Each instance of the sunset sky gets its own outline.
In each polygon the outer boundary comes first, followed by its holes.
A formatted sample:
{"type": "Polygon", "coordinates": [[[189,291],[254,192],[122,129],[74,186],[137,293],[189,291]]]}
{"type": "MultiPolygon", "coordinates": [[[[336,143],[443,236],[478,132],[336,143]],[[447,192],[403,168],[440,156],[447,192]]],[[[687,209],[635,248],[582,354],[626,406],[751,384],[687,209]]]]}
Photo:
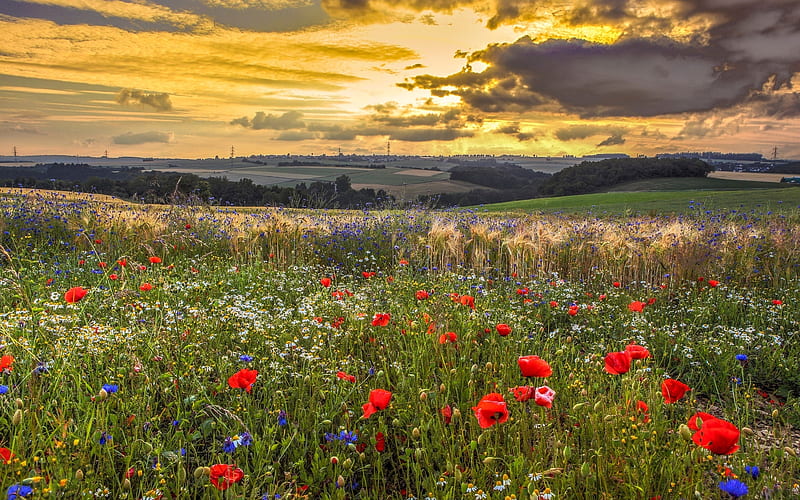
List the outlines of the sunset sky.
{"type": "Polygon", "coordinates": [[[776,146],[780,158],[800,158],[800,95],[792,88],[800,82],[800,2],[794,0],[85,0],[1,0],[0,17],[0,155],[53,154],[178,157],[193,158],[235,155],[348,153],[385,154],[388,140],[395,154],[527,154],[546,155],[614,153],[643,154],[684,151],[758,152],[771,157],[776,146]]]}

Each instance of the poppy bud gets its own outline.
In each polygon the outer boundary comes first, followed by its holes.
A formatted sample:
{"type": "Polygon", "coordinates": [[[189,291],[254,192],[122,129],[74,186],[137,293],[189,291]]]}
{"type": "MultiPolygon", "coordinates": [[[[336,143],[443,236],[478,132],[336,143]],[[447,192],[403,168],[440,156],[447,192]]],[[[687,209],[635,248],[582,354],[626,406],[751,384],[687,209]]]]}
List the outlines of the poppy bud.
{"type": "Polygon", "coordinates": [[[417,439],[419,439],[421,435],[421,432],[419,428],[417,427],[415,427],[412,431],[412,438],[417,439]]]}
{"type": "Polygon", "coordinates": [[[776,409],[775,408],[772,412],[772,416],[773,418],[777,418],[779,414],[778,410],[776,409]]]}
{"type": "Polygon", "coordinates": [[[599,410],[599,409],[602,405],[603,402],[601,401],[597,401],[594,406],[593,408],[595,412],[599,410]]]}
{"type": "Polygon", "coordinates": [[[423,391],[423,392],[420,393],[419,397],[420,401],[426,401],[428,397],[427,393],[423,391]]]}
{"type": "Polygon", "coordinates": [[[485,366],[485,368],[487,371],[491,371],[493,370],[493,366],[492,362],[487,362],[485,366]]]}
{"type": "Polygon", "coordinates": [[[181,483],[185,482],[186,478],[186,470],[183,466],[179,466],[177,470],[177,472],[176,476],[179,483],[181,483]]]}
{"type": "Polygon", "coordinates": [[[124,478],[121,484],[122,489],[125,490],[130,490],[131,488],[131,484],[129,479],[128,478],[124,478]]]}
{"type": "Polygon", "coordinates": [[[454,472],[454,477],[456,480],[457,481],[461,481],[462,477],[462,474],[460,469],[456,468],[454,472]]]}
{"type": "Polygon", "coordinates": [[[423,457],[424,453],[424,449],[422,448],[416,448],[415,451],[415,457],[418,461],[419,460],[423,457]]]}
{"type": "Polygon", "coordinates": [[[584,462],[581,466],[580,473],[581,471],[581,476],[585,478],[589,476],[591,472],[591,468],[589,463],[588,462],[584,462]]]}
{"type": "Polygon", "coordinates": [[[742,427],[741,430],[741,432],[747,436],[751,436],[755,433],[754,432],[751,428],[747,427],[742,427]]]}
{"type": "Polygon", "coordinates": [[[458,419],[461,417],[461,413],[459,409],[458,408],[454,408],[452,411],[452,418],[454,419],[458,419]]]}
{"type": "Polygon", "coordinates": [[[446,388],[445,384],[443,382],[441,385],[440,383],[439,391],[441,392],[445,392],[446,388]]]}
{"type": "Polygon", "coordinates": [[[398,427],[401,425],[399,419],[393,419],[392,424],[393,426],[398,427]]]}
{"type": "Polygon", "coordinates": [[[496,457],[487,457],[483,459],[483,463],[484,465],[488,465],[495,461],[496,459],[496,457]]]}
{"type": "Polygon", "coordinates": [[[338,464],[339,460],[338,457],[335,456],[331,456],[330,459],[330,463],[336,465],[334,464],[338,464]]]}
{"type": "Polygon", "coordinates": [[[585,406],[588,405],[588,402],[579,402],[581,403],[576,403],[572,408],[573,411],[576,411],[585,406]]]}
{"type": "Polygon", "coordinates": [[[82,470],[80,469],[78,469],[75,473],[75,479],[79,481],[82,481],[84,478],[84,474],[82,470]]]}
{"type": "Polygon", "coordinates": [[[784,451],[794,457],[797,457],[797,452],[791,447],[787,447],[784,447],[784,451]]]}
{"type": "Polygon", "coordinates": [[[343,488],[345,484],[345,480],[342,475],[338,476],[337,481],[336,483],[339,488],[343,488]]]}
{"type": "Polygon", "coordinates": [[[342,463],[342,465],[345,469],[349,469],[352,467],[353,463],[352,459],[348,458],[342,463]]]}
{"type": "Polygon", "coordinates": [[[680,436],[689,442],[692,438],[692,432],[690,428],[685,424],[681,424],[679,427],[679,432],[680,436]]]}
{"type": "Polygon", "coordinates": [[[22,400],[23,399],[17,398],[15,401],[16,408],[21,409],[24,407],[24,404],[22,400]]]}
{"type": "Polygon", "coordinates": [[[22,411],[21,409],[17,409],[13,415],[11,423],[15,426],[20,424],[22,420],[22,411]]]}
{"type": "Polygon", "coordinates": [[[471,373],[475,373],[478,369],[478,365],[477,364],[473,364],[471,368],[471,373]]]}
{"type": "Polygon", "coordinates": [[[104,401],[108,396],[108,392],[104,389],[100,389],[100,390],[96,398],[96,399],[100,401],[104,401]]]}
{"type": "Polygon", "coordinates": [[[567,336],[565,340],[566,343],[571,343],[573,339],[571,336],[567,336]]]}
{"type": "Polygon", "coordinates": [[[563,450],[563,455],[566,461],[569,461],[572,455],[572,452],[570,447],[569,446],[565,446],[563,450]]]}
{"type": "Polygon", "coordinates": [[[204,475],[204,467],[200,466],[199,466],[194,470],[193,475],[195,479],[198,479],[204,475]]]}

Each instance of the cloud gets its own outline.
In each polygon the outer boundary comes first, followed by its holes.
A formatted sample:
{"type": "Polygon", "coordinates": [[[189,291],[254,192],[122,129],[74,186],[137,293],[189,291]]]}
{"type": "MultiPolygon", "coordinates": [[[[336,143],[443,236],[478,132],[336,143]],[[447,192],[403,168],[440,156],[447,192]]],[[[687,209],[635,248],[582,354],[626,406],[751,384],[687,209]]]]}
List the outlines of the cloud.
{"type": "Polygon", "coordinates": [[[596,145],[596,147],[600,147],[616,145],[623,145],[626,141],[621,134],[614,134],[609,137],[596,145]]]}
{"type": "Polygon", "coordinates": [[[174,137],[173,133],[169,133],[154,131],[148,131],[150,132],[136,133],[129,132],[112,138],[114,144],[123,145],[136,145],[148,143],[169,143],[173,141],[174,137]]]}
{"type": "Polygon", "coordinates": [[[122,105],[141,105],[148,106],[158,111],[171,111],[173,108],[169,94],[165,93],[153,93],[132,89],[124,88],[117,94],[116,102],[122,105]]]}
{"type": "Polygon", "coordinates": [[[37,127],[22,123],[16,123],[5,121],[0,122],[0,131],[7,133],[16,133],[36,135],[44,135],[37,127]]]}
{"type": "Polygon", "coordinates": [[[255,130],[269,129],[274,130],[300,129],[305,127],[305,123],[302,121],[303,113],[292,110],[281,115],[267,114],[261,111],[257,112],[253,118],[243,117],[232,120],[229,124],[236,125],[240,125],[246,128],[251,128],[255,130]]]}
{"type": "Polygon", "coordinates": [[[565,141],[580,140],[599,135],[608,135],[621,137],[626,131],[626,129],[614,126],[591,124],[585,124],[581,125],[576,125],[565,127],[558,129],[554,132],[555,137],[561,141],[565,141]]]}
{"type": "Polygon", "coordinates": [[[301,141],[306,140],[313,139],[317,136],[313,133],[305,131],[289,130],[280,133],[274,140],[287,141],[301,141]]]}

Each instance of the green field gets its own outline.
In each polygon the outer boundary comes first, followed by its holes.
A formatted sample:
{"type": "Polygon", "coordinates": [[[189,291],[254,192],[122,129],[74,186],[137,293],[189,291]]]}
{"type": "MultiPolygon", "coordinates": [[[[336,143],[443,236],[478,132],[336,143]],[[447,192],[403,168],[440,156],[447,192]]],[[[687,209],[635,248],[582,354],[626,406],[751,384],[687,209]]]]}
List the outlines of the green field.
{"type": "Polygon", "coordinates": [[[524,200],[481,206],[479,210],[493,212],[513,211],[536,212],[563,212],[567,213],[620,214],[636,213],[645,214],[695,213],[704,210],[734,210],[742,212],[771,210],[783,213],[796,213],[800,205],[800,188],[775,183],[769,183],[712,179],[693,180],[685,179],[666,179],[662,181],[644,181],[618,186],[613,192],[524,200]]]}

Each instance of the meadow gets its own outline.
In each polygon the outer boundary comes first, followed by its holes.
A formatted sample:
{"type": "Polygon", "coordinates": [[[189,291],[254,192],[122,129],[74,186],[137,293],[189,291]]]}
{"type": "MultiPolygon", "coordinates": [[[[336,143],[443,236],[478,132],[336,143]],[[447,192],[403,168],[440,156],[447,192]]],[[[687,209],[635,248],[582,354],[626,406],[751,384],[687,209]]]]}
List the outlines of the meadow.
{"type": "Polygon", "coordinates": [[[796,203],[718,209],[691,203],[675,213],[495,213],[478,210],[358,212],[136,205],[37,193],[0,195],[2,290],[0,307],[0,485],[10,498],[409,499],[656,499],[797,498],[800,494],[800,344],[798,338],[800,238],[796,203]]]}

